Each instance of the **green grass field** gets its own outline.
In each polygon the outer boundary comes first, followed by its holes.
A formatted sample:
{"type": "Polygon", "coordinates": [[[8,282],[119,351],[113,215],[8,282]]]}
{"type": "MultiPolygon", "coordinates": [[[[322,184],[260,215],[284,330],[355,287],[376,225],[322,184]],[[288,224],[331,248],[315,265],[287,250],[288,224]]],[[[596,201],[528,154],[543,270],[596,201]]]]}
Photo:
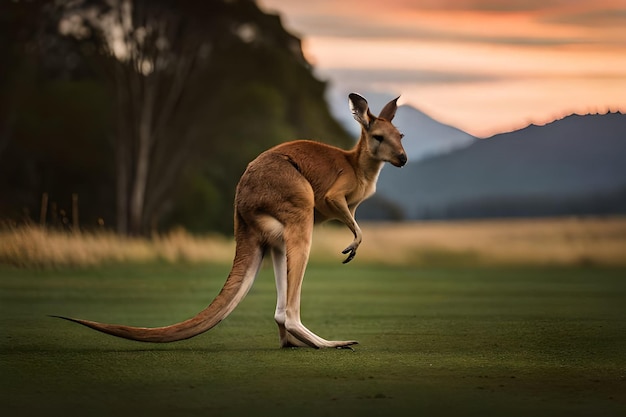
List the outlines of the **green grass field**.
{"type": "Polygon", "coordinates": [[[437,268],[359,266],[358,259],[348,266],[310,266],[303,289],[303,322],[322,337],[360,340],[354,350],[279,349],[273,314],[275,295],[271,269],[265,267],[247,298],[230,317],[213,330],[188,341],[162,345],[124,341],[46,315],[55,314],[144,326],[164,325],[187,318],[202,309],[220,289],[229,268],[220,266],[153,264],[138,266],[112,266],[95,269],[29,270],[0,267],[0,390],[2,415],[11,416],[281,416],[421,416],[626,416],[626,269],[577,268],[437,268]]]}

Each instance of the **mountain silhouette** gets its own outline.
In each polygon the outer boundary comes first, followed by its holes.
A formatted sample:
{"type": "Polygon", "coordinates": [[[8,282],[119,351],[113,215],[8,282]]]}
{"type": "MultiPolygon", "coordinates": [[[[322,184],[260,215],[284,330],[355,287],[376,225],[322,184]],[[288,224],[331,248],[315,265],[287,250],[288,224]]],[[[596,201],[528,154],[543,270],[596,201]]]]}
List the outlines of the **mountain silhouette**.
{"type": "Polygon", "coordinates": [[[414,107],[406,105],[402,105],[398,109],[393,122],[405,136],[403,140],[403,145],[410,160],[416,162],[423,159],[445,153],[468,146],[477,140],[476,138],[461,130],[437,121],[414,107]]]}
{"type": "Polygon", "coordinates": [[[376,197],[363,203],[359,209],[361,219],[438,219],[463,218],[626,213],[626,115],[619,113],[609,113],[604,115],[572,115],[543,126],[532,125],[520,130],[474,141],[467,147],[412,163],[401,170],[386,167],[380,175],[376,197]]]}

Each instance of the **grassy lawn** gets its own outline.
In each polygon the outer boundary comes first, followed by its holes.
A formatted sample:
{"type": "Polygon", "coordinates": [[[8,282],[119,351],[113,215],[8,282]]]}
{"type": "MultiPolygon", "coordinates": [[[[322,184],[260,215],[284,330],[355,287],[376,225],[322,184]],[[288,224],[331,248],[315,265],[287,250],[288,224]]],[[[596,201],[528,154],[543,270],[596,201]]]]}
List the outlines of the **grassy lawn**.
{"type": "Polygon", "coordinates": [[[0,399],[2,415],[13,416],[172,416],[275,415],[320,416],[472,415],[489,416],[626,416],[626,269],[576,268],[375,267],[359,265],[358,259],[348,266],[310,266],[303,289],[303,323],[324,338],[360,340],[354,350],[279,349],[273,314],[275,295],[271,269],[265,267],[247,298],[231,316],[213,330],[188,341],[159,345],[120,340],[46,315],[55,314],[144,326],[162,325],[185,319],[202,309],[220,289],[228,271],[228,267],[162,264],[40,271],[0,267],[0,399]]]}

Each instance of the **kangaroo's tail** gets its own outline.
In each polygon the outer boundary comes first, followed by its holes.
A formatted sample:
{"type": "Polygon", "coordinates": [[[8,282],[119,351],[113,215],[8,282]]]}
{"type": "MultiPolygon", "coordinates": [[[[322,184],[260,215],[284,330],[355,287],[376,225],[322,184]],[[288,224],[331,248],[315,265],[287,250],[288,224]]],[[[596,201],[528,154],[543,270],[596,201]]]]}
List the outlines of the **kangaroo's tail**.
{"type": "Polygon", "coordinates": [[[246,295],[251,287],[261,266],[263,255],[262,247],[244,239],[243,242],[237,242],[237,247],[232,269],[221,291],[209,305],[194,317],[182,322],[164,327],[150,328],[136,327],[101,323],[87,320],[57,316],[53,316],[74,322],[111,335],[136,341],[162,343],[184,340],[191,338],[209,330],[229,315],[246,295]]]}

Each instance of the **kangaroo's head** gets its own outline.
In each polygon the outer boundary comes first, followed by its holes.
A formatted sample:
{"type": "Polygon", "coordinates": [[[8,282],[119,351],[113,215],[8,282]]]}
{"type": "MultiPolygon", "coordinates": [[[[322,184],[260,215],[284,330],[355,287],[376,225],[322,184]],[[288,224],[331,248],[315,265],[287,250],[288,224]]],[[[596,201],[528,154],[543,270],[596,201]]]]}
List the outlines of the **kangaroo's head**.
{"type": "Polygon", "coordinates": [[[397,108],[397,101],[399,97],[386,104],[378,117],[374,116],[370,111],[366,99],[355,93],[351,93],[349,96],[350,109],[356,121],[362,125],[361,141],[365,141],[364,144],[370,156],[377,160],[390,163],[397,167],[401,167],[405,165],[407,161],[406,153],[402,145],[401,140],[403,136],[391,122],[395,115],[397,108]]]}

